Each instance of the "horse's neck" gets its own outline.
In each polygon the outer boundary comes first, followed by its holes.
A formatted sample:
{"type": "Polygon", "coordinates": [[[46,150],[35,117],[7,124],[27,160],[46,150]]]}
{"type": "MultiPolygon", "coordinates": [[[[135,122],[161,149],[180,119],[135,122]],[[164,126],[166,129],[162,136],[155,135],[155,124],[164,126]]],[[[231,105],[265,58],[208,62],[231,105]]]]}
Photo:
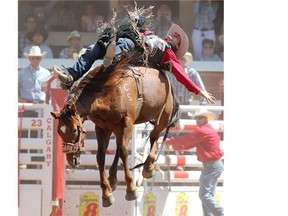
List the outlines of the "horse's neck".
{"type": "Polygon", "coordinates": [[[87,94],[84,91],[82,95],[75,101],[75,105],[77,109],[78,114],[82,117],[85,118],[92,113],[94,113],[98,111],[99,110],[104,110],[107,108],[107,104],[105,103],[106,99],[106,96],[103,96],[103,93],[96,92],[87,94]]]}

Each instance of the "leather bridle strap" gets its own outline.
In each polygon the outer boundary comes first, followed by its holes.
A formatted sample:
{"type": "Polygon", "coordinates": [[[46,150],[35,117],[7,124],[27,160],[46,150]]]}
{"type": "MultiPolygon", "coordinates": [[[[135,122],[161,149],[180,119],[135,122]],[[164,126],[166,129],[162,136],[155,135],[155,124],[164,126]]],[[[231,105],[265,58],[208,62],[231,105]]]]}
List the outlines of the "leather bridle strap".
{"type": "Polygon", "coordinates": [[[79,151],[85,151],[85,149],[84,142],[80,142],[82,141],[82,137],[83,133],[86,133],[85,129],[83,127],[77,126],[78,132],[79,136],[78,134],[78,139],[76,143],[73,143],[63,142],[63,145],[62,149],[63,153],[75,153],[79,151]]]}

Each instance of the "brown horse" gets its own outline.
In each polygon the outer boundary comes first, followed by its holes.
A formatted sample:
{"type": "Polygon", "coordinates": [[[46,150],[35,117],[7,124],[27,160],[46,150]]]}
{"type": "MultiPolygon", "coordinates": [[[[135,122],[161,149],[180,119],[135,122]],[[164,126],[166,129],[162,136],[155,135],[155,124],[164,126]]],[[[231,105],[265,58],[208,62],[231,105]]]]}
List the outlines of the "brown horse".
{"type": "Polygon", "coordinates": [[[100,66],[89,72],[83,79],[76,88],[72,90],[64,107],[60,112],[52,112],[51,114],[54,118],[59,120],[58,128],[58,132],[63,141],[63,151],[66,152],[67,159],[70,165],[75,165],[75,155],[84,144],[85,134],[85,130],[82,123],[89,118],[94,123],[98,146],[97,160],[99,167],[101,187],[102,191],[103,207],[109,207],[114,201],[112,191],[115,190],[117,182],[117,168],[119,156],[122,160],[125,174],[125,180],[127,184],[126,195],[126,200],[133,200],[137,199],[138,195],[128,164],[128,146],[133,130],[133,125],[150,121],[154,121],[154,128],[150,135],[150,152],[144,164],[142,175],[146,178],[151,178],[155,173],[153,164],[155,160],[155,145],[161,132],[170,125],[173,107],[173,99],[169,82],[165,74],[156,69],[145,67],[132,67],[127,64],[127,58],[120,62],[107,68],[100,66]],[[105,155],[109,142],[110,137],[113,132],[115,134],[117,146],[116,154],[113,163],[110,168],[108,179],[105,170],[105,155]]]}

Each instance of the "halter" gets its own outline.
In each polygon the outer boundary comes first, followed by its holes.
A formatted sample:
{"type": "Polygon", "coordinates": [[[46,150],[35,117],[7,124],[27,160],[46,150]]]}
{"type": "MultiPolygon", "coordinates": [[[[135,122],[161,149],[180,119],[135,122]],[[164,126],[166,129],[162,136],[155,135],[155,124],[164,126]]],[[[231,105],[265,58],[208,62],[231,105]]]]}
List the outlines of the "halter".
{"type": "Polygon", "coordinates": [[[83,127],[77,126],[78,134],[78,138],[76,142],[76,143],[63,142],[62,147],[63,154],[64,153],[76,153],[80,151],[85,151],[84,141],[82,141],[82,134],[85,133],[86,135],[86,131],[83,127]]]}

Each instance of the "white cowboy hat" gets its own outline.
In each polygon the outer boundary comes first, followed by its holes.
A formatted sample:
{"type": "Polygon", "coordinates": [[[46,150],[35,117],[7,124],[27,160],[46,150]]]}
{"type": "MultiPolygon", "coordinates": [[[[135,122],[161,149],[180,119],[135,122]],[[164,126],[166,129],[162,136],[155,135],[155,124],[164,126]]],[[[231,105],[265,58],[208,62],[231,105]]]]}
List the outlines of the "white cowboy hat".
{"type": "Polygon", "coordinates": [[[181,59],[188,50],[189,44],[189,40],[187,35],[184,31],[180,26],[176,24],[172,24],[169,30],[168,31],[167,35],[171,35],[176,32],[177,33],[180,35],[181,40],[180,45],[178,49],[175,53],[177,58],[180,59],[181,59]]]}
{"type": "Polygon", "coordinates": [[[86,49],[87,48],[83,48],[78,52],[80,53],[73,53],[73,58],[74,60],[78,60],[80,56],[84,53],[85,53],[86,49]]]}
{"type": "Polygon", "coordinates": [[[76,30],[71,32],[70,32],[68,36],[67,35],[66,39],[68,43],[70,39],[74,37],[77,38],[81,39],[81,34],[76,30]]]}
{"type": "Polygon", "coordinates": [[[36,56],[44,57],[46,54],[46,52],[41,53],[41,50],[39,46],[32,46],[29,52],[30,53],[23,53],[23,54],[25,57],[36,56]]]}
{"type": "Polygon", "coordinates": [[[201,116],[207,117],[208,120],[211,121],[209,120],[214,120],[215,118],[215,114],[212,112],[211,112],[204,108],[199,108],[201,109],[196,110],[193,116],[195,118],[201,116]]]}

